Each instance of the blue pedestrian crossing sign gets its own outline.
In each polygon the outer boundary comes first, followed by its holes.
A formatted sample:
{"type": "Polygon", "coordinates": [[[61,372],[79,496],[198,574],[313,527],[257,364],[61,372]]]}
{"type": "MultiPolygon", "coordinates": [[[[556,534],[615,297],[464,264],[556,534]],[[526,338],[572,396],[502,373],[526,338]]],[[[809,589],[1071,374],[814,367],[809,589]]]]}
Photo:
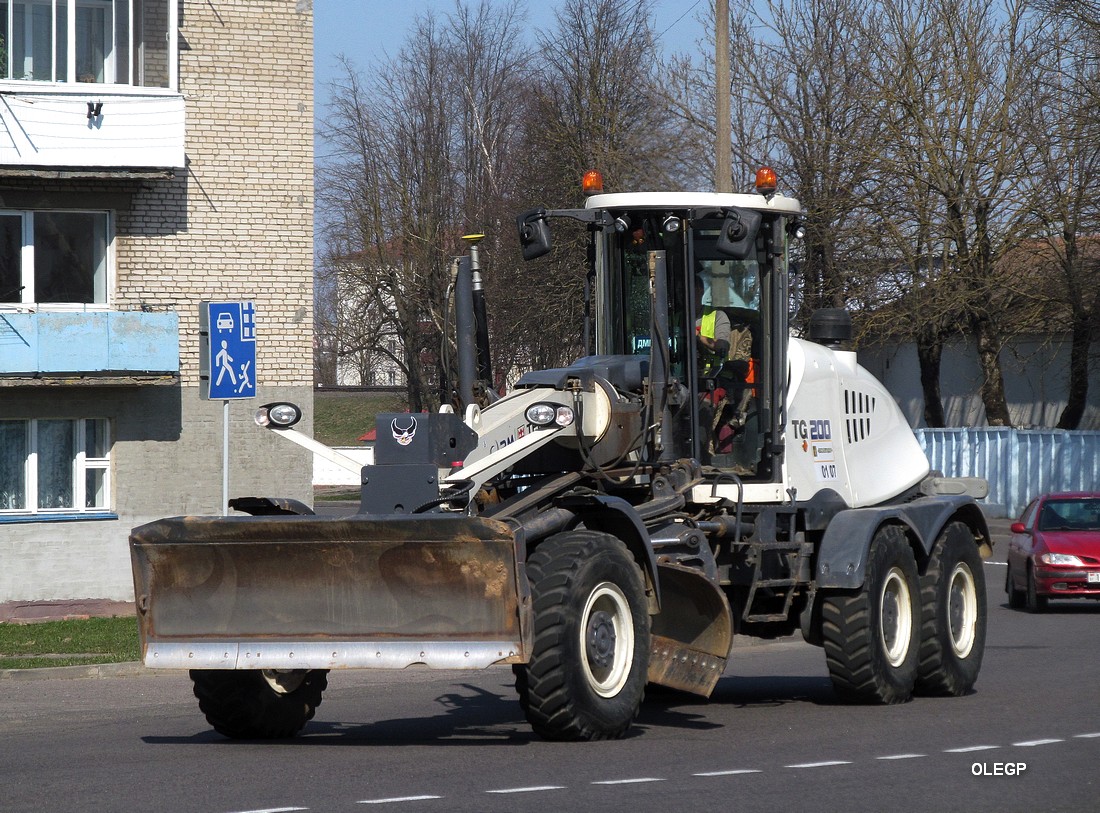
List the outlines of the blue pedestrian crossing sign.
{"type": "Polygon", "coordinates": [[[256,315],[254,302],[203,302],[200,306],[200,375],[203,397],[210,400],[224,400],[252,398],[256,396],[255,370],[256,364],[256,315]]]}

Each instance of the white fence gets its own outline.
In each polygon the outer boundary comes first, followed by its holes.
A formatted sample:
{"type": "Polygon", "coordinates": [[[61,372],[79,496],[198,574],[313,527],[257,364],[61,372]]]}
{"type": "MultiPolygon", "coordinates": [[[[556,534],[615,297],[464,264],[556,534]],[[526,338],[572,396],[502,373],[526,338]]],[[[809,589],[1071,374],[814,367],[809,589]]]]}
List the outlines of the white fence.
{"type": "MultiPolygon", "coordinates": [[[[315,454],[313,468],[313,486],[360,486],[360,478],[346,469],[331,462],[320,456],[315,454]]],[[[336,447],[336,451],[359,462],[363,465],[372,465],[374,461],[373,447],[336,447]]]]}

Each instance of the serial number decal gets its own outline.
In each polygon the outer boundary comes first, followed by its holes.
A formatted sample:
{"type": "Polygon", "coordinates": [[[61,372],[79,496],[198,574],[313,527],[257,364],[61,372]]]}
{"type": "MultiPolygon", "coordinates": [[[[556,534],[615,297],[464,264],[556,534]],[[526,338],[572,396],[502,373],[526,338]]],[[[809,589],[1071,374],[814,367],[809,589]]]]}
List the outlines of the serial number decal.
{"type": "Polygon", "coordinates": [[[810,449],[813,458],[816,477],[820,481],[830,481],[839,479],[835,461],[834,446],[830,443],[813,443],[810,449]]]}

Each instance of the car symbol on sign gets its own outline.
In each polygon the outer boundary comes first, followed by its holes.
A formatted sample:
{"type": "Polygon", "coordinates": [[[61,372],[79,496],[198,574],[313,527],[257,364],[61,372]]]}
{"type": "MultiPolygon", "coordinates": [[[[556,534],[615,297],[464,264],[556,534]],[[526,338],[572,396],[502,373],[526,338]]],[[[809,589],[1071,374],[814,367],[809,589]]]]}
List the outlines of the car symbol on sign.
{"type": "Polygon", "coordinates": [[[223,312],[218,315],[216,322],[217,331],[232,330],[234,326],[234,322],[230,313],[223,312]]]}

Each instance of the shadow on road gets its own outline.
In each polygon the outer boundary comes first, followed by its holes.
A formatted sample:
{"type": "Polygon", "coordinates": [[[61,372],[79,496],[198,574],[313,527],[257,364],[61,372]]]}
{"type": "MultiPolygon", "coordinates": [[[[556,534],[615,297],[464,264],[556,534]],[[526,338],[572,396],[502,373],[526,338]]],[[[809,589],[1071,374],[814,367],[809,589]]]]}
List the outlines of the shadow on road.
{"type": "MultiPolygon", "coordinates": [[[[436,714],[358,722],[325,720],[325,703],[319,707],[318,718],[307,724],[300,737],[274,741],[230,740],[209,729],[187,736],[146,736],[141,739],[151,745],[208,744],[212,742],[235,744],[262,742],[266,745],[317,746],[372,746],[462,745],[466,744],[523,746],[541,739],[531,731],[515,695],[510,691],[499,692],[466,683],[451,685],[453,690],[434,698],[436,714]]],[[[661,728],[692,730],[710,730],[724,727],[708,716],[706,706],[719,704],[741,707],[782,705],[792,703],[832,704],[836,702],[828,679],[812,677],[730,677],[720,680],[710,700],[650,684],[636,724],[627,738],[644,735],[646,729],[661,728]]],[[[369,714],[369,698],[364,696],[363,711],[369,714]]]]}
{"type": "MultiPolygon", "coordinates": [[[[344,745],[458,745],[472,743],[480,744],[523,745],[536,738],[528,726],[514,694],[503,695],[471,684],[453,684],[454,691],[436,697],[434,702],[443,712],[434,715],[360,722],[342,722],[323,719],[325,710],[324,702],[318,707],[318,719],[309,722],[298,737],[285,740],[230,740],[212,731],[206,731],[187,737],[142,737],[143,741],[152,744],[174,744],[207,743],[214,741],[237,744],[262,742],[268,745],[293,745],[297,746],[344,745]]],[[[369,697],[364,695],[363,711],[369,713],[369,697]]]]}

